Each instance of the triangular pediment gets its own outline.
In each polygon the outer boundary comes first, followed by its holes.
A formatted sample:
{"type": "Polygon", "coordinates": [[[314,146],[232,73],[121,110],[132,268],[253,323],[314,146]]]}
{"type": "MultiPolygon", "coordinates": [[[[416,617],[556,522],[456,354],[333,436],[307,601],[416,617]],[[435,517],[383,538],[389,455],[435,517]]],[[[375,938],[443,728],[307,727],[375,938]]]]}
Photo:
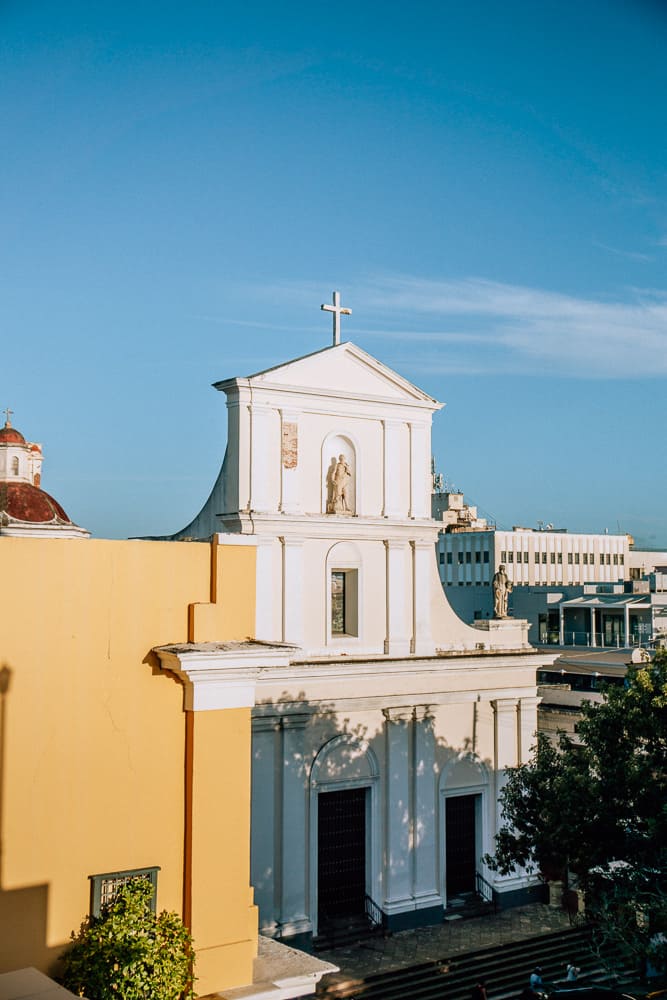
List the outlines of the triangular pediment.
{"type": "MultiPolygon", "coordinates": [[[[397,373],[352,343],[346,342],[248,376],[246,381],[256,387],[279,388],[336,396],[341,394],[366,399],[372,398],[430,406],[434,409],[440,408],[441,404],[397,373]]],[[[216,383],[216,388],[224,389],[229,383],[216,383]]]]}

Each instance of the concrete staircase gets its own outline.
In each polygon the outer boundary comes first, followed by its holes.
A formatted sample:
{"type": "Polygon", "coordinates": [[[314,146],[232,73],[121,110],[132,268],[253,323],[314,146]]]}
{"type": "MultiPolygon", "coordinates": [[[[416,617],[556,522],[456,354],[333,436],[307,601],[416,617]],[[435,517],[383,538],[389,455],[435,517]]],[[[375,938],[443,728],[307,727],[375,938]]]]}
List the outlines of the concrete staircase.
{"type": "Polygon", "coordinates": [[[434,961],[367,977],[353,982],[339,982],[328,985],[323,979],[316,994],[323,1000],[433,1000],[470,1000],[471,990],[479,977],[486,980],[490,1000],[516,999],[527,985],[531,971],[537,965],[541,966],[543,982],[549,984],[564,980],[568,962],[581,968],[578,985],[593,983],[614,985],[602,964],[590,948],[591,934],[589,928],[578,928],[534,937],[434,961]]]}

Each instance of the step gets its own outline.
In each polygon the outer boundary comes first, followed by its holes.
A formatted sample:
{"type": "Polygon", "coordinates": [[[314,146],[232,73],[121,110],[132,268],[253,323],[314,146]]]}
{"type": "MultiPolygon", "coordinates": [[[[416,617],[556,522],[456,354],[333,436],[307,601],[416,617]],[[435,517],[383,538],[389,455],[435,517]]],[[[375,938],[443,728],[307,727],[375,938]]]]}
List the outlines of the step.
{"type": "Polygon", "coordinates": [[[317,991],[328,1000],[344,1000],[349,997],[380,998],[390,1000],[394,995],[402,1000],[409,992],[410,998],[446,997],[450,1000],[468,1000],[473,983],[480,973],[481,965],[485,979],[492,982],[494,1000],[502,995],[520,992],[525,984],[531,969],[538,964],[543,968],[545,981],[563,979],[565,966],[572,961],[579,965],[588,977],[606,975],[595,956],[589,950],[590,931],[586,928],[560,931],[447,957],[421,964],[370,975],[361,982],[332,984],[317,991]],[[448,968],[443,977],[443,966],[448,968]]]}

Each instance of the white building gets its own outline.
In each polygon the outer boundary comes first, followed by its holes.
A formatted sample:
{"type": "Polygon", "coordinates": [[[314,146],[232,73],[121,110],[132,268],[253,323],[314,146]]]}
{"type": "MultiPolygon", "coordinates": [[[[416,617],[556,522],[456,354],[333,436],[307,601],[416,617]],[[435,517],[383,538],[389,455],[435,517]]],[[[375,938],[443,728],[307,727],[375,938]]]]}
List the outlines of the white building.
{"type": "Polygon", "coordinates": [[[11,424],[10,416],[13,412],[7,408],[5,424],[0,430],[0,536],[78,538],[88,538],[91,533],[73,523],[60,504],[41,488],[42,448],[40,444],[28,442],[20,431],[11,424]]]}
{"type": "Polygon", "coordinates": [[[442,585],[454,610],[466,621],[485,620],[493,615],[492,577],[503,564],[513,587],[509,600],[510,613],[530,623],[532,641],[539,644],[619,646],[644,642],[663,629],[665,603],[660,592],[663,578],[656,567],[665,554],[634,551],[630,535],[573,533],[548,527],[537,529],[516,527],[509,531],[488,526],[458,492],[434,494],[432,506],[444,524],[438,539],[438,564],[442,585]]]}
{"type": "Polygon", "coordinates": [[[238,685],[253,684],[252,873],[264,934],[297,939],[319,933],[330,921],[377,908],[385,925],[396,928],[437,921],[455,899],[484,885],[504,903],[524,901],[534,889],[525,877],[499,878],[484,867],[481,856],[491,850],[499,821],[497,799],[505,768],[526,760],[536,729],[536,668],[548,659],[529,648],[525,622],[487,620],[471,628],[454,615],[442,591],[435,556],[439,526],[431,517],[430,441],[432,416],[442,405],[354,345],[345,342],[255,375],[215,383],[227,397],[229,437],[220,475],[202,512],[175,539],[204,538],[220,532],[225,541],[255,547],[257,556],[256,639],[286,643],[271,663],[247,676],[239,669],[238,685]]]}

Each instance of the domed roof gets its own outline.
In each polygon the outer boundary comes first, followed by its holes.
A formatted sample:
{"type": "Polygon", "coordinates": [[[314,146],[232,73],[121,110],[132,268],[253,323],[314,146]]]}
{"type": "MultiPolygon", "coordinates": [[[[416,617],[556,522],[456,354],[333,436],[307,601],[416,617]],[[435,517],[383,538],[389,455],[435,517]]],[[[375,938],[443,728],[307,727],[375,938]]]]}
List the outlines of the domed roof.
{"type": "Polygon", "coordinates": [[[48,493],[29,483],[23,482],[6,482],[0,482],[0,521],[9,519],[26,523],[39,524],[53,523],[66,524],[72,524],[71,520],[63,509],[48,493]]]}
{"type": "Polygon", "coordinates": [[[4,427],[0,428],[0,444],[15,444],[26,445],[26,440],[22,434],[7,422],[4,427]]]}

